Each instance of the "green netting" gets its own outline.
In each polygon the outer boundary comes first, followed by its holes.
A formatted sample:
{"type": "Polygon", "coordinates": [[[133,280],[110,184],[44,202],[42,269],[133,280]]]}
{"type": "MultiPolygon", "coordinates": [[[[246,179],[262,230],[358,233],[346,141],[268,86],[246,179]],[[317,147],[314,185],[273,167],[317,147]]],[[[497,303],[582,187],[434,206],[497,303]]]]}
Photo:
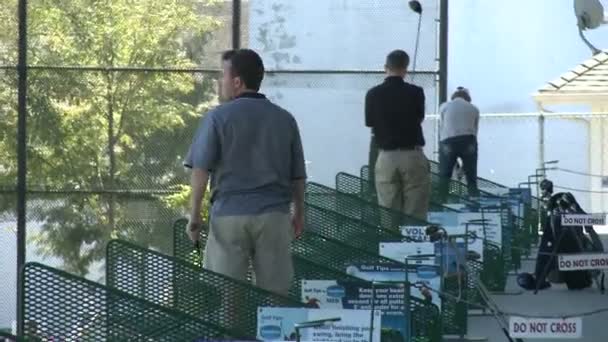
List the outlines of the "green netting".
{"type": "MultiPolygon", "coordinates": [[[[324,266],[315,264],[296,255],[293,256],[294,270],[294,280],[290,289],[289,296],[298,300],[301,296],[301,284],[303,280],[354,280],[359,279],[347,275],[343,272],[337,272],[324,266]]],[[[174,257],[195,265],[200,265],[202,260],[194,249],[192,243],[184,232],[188,221],[185,219],[179,219],[174,224],[173,235],[174,233],[174,257]]],[[[207,230],[203,229],[200,237],[201,245],[204,246],[207,240],[207,230]]]]}
{"type": "MultiPolygon", "coordinates": [[[[403,238],[400,233],[369,225],[363,222],[326,209],[306,204],[306,228],[310,231],[317,233],[321,236],[326,238],[328,247],[333,253],[322,250],[321,254],[326,256],[332,261],[341,260],[351,261],[350,254],[354,252],[358,254],[357,249],[363,250],[373,255],[371,260],[366,258],[362,263],[375,263],[379,260],[385,261],[386,259],[377,257],[378,247],[381,242],[399,241],[403,238]]],[[[464,303],[457,303],[451,300],[443,303],[442,310],[442,317],[446,333],[466,332],[467,315],[464,303]]],[[[478,273],[481,267],[476,261],[470,261],[469,269],[478,273]]],[[[314,245],[314,241],[307,242],[301,249],[313,249],[309,245],[314,245]]],[[[334,267],[340,267],[342,262],[338,261],[334,267]]],[[[326,262],[326,260],[316,259],[320,262],[326,262]]]]}
{"type": "MultiPolygon", "coordinates": [[[[339,241],[313,232],[310,229],[299,239],[294,242],[293,247],[293,253],[315,263],[324,265],[337,271],[346,271],[349,266],[358,264],[381,265],[395,265],[395,261],[380,256],[376,253],[370,253],[362,249],[357,249],[349,246],[339,241]]],[[[421,317],[416,317],[412,316],[412,326],[415,331],[423,331],[427,332],[436,329],[441,330],[437,324],[440,321],[438,309],[431,303],[425,303],[421,300],[412,296],[410,300],[412,315],[416,314],[420,315],[425,314],[421,317]],[[421,323],[425,324],[423,326],[415,325],[421,323]]]]}
{"type": "Polygon", "coordinates": [[[421,226],[430,224],[426,221],[417,219],[397,211],[382,207],[374,203],[365,200],[355,195],[342,193],[334,189],[315,183],[307,183],[305,198],[307,203],[323,208],[328,209],[367,223],[371,225],[382,227],[386,229],[398,230],[400,226],[406,225],[415,226],[421,226]]]}
{"type": "MultiPolygon", "coordinates": [[[[289,296],[295,300],[301,299],[301,285],[303,280],[331,280],[362,281],[361,279],[345,274],[346,267],[340,267],[340,262],[327,263],[319,262],[322,258],[322,254],[326,253],[327,248],[331,248],[331,242],[317,234],[307,231],[301,239],[295,241],[293,245],[294,279],[289,296]],[[315,254],[318,258],[310,257],[315,254]],[[327,242],[318,244],[321,241],[327,242]]],[[[431,303],[427,303],[417,298],[412,297],[409,302],[412,314],[412,342],[441,342],[441,316],[437,307],[431,303]]],[[[194,265],[198,265],[200,261],[196,253],[192,253],[193,247],[185,232],[185,228],[188,220],[180,219],[174,223],[174,256],[194,265]]],[[[206,244],[207,233],[203,230],[200,239],[202,245],[206,244]]],[[[352,248],[339,243],[342,248],[339,252],[344,250],[357,254],[352,248]]],[[[350,255],[347,251],[346,255],[350,255]]]]}
{"type": "Polygon", "coordinates": [[[265,291],[251,285],[198,267],[194,264],[122,241],[114,240],[109,243],[107,248],[106,271],[107,282],[109,286],[166,307],[174,309],[230,329],[250,338],[255,338],[257,330],[257,311],[259,307],[304,307],[300,300],[295,300],[265,291]]]}
{"type": "Polygon", "coordinates": [[[0,342],[15,342],[19,341],[20,342],[24,342],[27,340],[23,339],[18,339],[17,336],[15,336],[9,333],[10,329],[6,328],[8,329],[0,329],[0,342]]]}
{"type": "Polygon", "coordinates": [[[199,338],[220,339],[243,337],[193,316],[157,305],[131,295],[37,263],[27,263],[24,268],[22,275],[24,283],[24,305],[21,319],[24,323],[24,333],[27,338],[45,341],[192,341],[199,338]]]}
{"type": "MultiPolygon", "coordinates": [[[[343,172],[341,172],[336,175],[336,188],[338,192],[355,195],[369,202],[377,203],[377,196],[374,185],[369,180],[343,172]]],[[[443,211],[456,212],[459,211],[445,206],[439,202],[431,200],[429,208],[429,211],[443,211]]]]}
{"type": "MultiPolygon", "coordinates": [[[[514,236],[513,240],[518,249],[530,253],[531,246],[538,243],[538,216],[537,211],[539,206],[538,198],[532,197],[531,204],[525,206],[524,212],[516,219],[517,226],[523,228],[514,236]]],[[[456,180],[451,180],[449,188],[449,193],[444,200],[445,203],[460,203],[464,204],[472,202],[467,199],[468,190],[465,184],[456,180]]],[[[436,201],[440,200],[438,184],[440,180],[438,169],[438,164],[435,162],[431,162],[431,177],[433,186],[431,200],[436,201]]],[[[478,186],[482,188],[491,189],[507,189],[508,187],[482,178],[478,178],[478,186]]],[[[363,166],[360,171],[361,178],[365,180],[369,180],[369,166],[363,166]]],[[[371,193],[375,196],[374,184],[369,184],[365,189],[366,193],[371,193]]],[[[481,191],[481,196],[494,197],[490,192],[481,191]]],[[[520,264],[516,262],[514,266],[519,269],[520,264]]]]}
{"type": "MultiPolygon", "coordinates": [[[[501,214],[502,226],[502,239],[501,243],[503,256],[501,260],[506,264],[501,269],[509,270],[514,269],[519,269],[521,266],[521,251],[529,250],[530,246],[529,229],[526,229],[521,219],[514,216],[507,205],[503,205],[499,208],[490,210],[486,209],[481,210],[488,213],[493,212],[498,212],[501,214]]],[[[481,207],[479,203],[472,201],[468,198],[468,192],[465,184],[455,181],[451,181],[450,193],[446,199],[447,203],[465,204],[475,207],[481,207]]],[[[365,165],[361,170],[361,177],[358,182],[362,184],[362,189],[365,189],[366,193],[372,192],[373,184],[367,180],[368,175],[368,169],[365,165]]],[[[349,175],[339,174],[336,179],[343,183],[347,182],[352,184],[357,182],[357,178],[349,175]]],[[[440,199],[437,186],[433,186],[432,201],[438,203],[440,199]]],[[[431,172],[432,184],[438,184],[439,180],[439,175],[431,172]]],[[[487,197],[496,198],[492,194],[486,194],[487,197]]]]}
{"type": "Polygon", "coordinates": [[[334,211],[306,203],[305,208],[305,214],[306,228],[314,232],[324,236],[330,237],[345,243],[352,247],[363,249],[371,253],[377,254],[379,250],[379,244],[383,242],[396,242],[403,241],[404,238],[400,231],[391,229],[391,230],[369,224],[363,221],[346,216],[334,211]]]}

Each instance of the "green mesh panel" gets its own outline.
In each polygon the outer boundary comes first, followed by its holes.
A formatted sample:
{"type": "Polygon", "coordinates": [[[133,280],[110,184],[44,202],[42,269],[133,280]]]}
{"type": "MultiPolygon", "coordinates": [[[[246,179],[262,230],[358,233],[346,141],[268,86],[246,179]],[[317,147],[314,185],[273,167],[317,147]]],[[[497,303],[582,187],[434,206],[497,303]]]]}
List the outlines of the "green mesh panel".
{"type": "Polygon", "coordinates": [[[484,242],[484,253],[483,268],[480,274],[481,280],[488,289],[492,291],[504,291],[506,286],[507,276],[507,272],[504,261],[502,258],[502,254],[500,246],[488,241],[484,242]]]}
{"type": "MultiPolygon", "coordinates": [[[[510,209],[506,208],[500,211],[503,224],[503,247],[504,255],[500,258],[491,253],[493,261],[499,260],[510,263],[512,261],[511,254],[513,252],[517,253],[518,249],[511,246],[511,231],[515,228],[512,222],[512,215],[508,214],[510,209]]],[[[342,184],[342,187],[348,190],[351,194],[356,192],[358,190],[362,191],[371,188],[371,184],[362,178],[357,177],[342,173],[339,173],[336,177],[338,184],[342,184]]],[[[484,269],[486,273],[492,273],[486,276],[487,279],[494,279],[492,283],[495,284],[502,284],[506,276],[506,272],[499,276],[498,271],[505,271],[505,264],[499,267],[494,263],[490,269],[484,269]]],[[[463,198],[457,203],[469,203],[470,201],[463,196],[457,196],[463,198]]],[[[318,187],[315,185],[312,191],[316,191],[318,187]]],[[[320,189],[331,193],[331,191],[322,188],[320,189]]],[[[454,194],[452,198],[456,197],[454,194]]],[[[340,196],[339,194],[335,196],[340,196]]]]}
{"type": "MultiPolygon", "coordinates": [[[[356,262],[367,263],[381,263],[387,259],[377,256],[379,242],[399,241],[402,237],[398,233],[368,225],[359,221],[325,209],[306,204],[306,226],[308,230],[316,233],[320,236],[308,236],[302,247],[305,251],[311,245],[324,245],[322,250],[314,260],[324,264],[334,261],[333,267],[340,267],[344,262],[348,263],[354,260],[352,255],[353,251],[361,258],[356,262]],[[364,250],[369,253],[364,255],[355,251],[358,249],[364,250]],[[325,242],[318,242],[320,240],[325,242]]],[[[453,301],[443,303],[442,312],[443,321],[447,323],[450,328],[447,333],[466,331],[467,317],[464,304],[453,301]]],[[[474,270],[478,271],[479,267],[475,265],[474,270]]]]}
{"type": "Polygon", "coordinates": [[[308,183],[305,196],[306,202],[313,205],[340,213],[349,217],[360,220],[374,226],[379,226],[387,229],[398,230],[401,225],[416,225],[420,226],[429,224],[428,222],[411,217],[406,215],[401,212],[378,206],[376,203],[369,202],[355,195],[341,193],[334,189],[315,183],[308,183]]]}
{"type": "MultiPolygon", "coordinates": [[[[317,264],[322,264],[337,271],[344,271],[350,264],[374,264],[378,265],[387,264],[395,264],[395,261],[380,256],[376,253],[370,253],[360,249],[353,248],[341,242],[315,233],[309,230],[299,239],[294,242],[293,247],[294,254],[312,261],[317,264]]],[[[427,303],[415,297],[410,297],[410,305],[412,313],[412,329],[418,334],[424,333],[424,337],[433,337],[439,331],[441,331],[439,322],[440,318],[438,308],[431,303],[427,303]]]]}
{"type": "Polygon", "coordinates": [[[191,341],[199,338],[212,338],[219,339],[239,336],[210,323],[175,310],[165,308],[128,294],[37,263],[27,263],[24,268],[23,274],[24,282],[24,305],[21,319],[25,322],[24,332],[27,338],[48,341],[191,341]]]}
{"type": "MultiPolygon", "coordinates": [[[[289,294],[290,297],[296,300],[300,300],[301,296],[301,286],[302,280],[354,280],[359,279],[346,275],[343,271],[337,272],[329,268],[314,263],[298,256],[294,254],[293,258],[294,268],[294,279],[289,294]]],[[[194,265],[200,265],[200,261],[197,253],[195,252],[191,242],[185,233],[185,228],[188,221],[185,219],[180,219],[175,222],[173,231],[174,235],[174,257],[183,260],[194,265]]],[[[205,246],[207,238],[207,231],[204,229],[200,237],[201,245],[205,246]]]]}
{"type": "MultiPolygon", "coordinates": [[[[369,202],[377,203],[377,196],[374,189],[375,187],[369,180],[342,172],[341,172],[336,175],[336,187],[337,191],[357,196],[369,202]]],[[[429,211],[445,211],[456,212],[458,211],[445,206],[436,201],[431,200],[429,208],[429,211]]]]}
{"type": "Polygon", "coordinates": [[[107,285],[165,307],[174,309],[230,329],[250,338],[255,338],[257,329],[257,311],[259,307],[304,307],[300,300],[295,300],[268,292],[253,286],[198,267],[192,263],[143,248],[124,241],[114,240],[109,242],[107,249],[106,269],[107,285]]]}
{"type": "Polygon", "coordinates": [[[355,219],[324,208],[309,204],[305,204],[305,217],[307,230],[308,229],[321,235],[333,238],[353,247],[363,249],[371,253],[377,254],[379,249],[379,244],[383,242],[396,242],[403,241],[403,236],[398,230],[390,230],[380,227],[368,224],[360,220],[355,219]]]}
{"type": "MultiPolygon", "coordinates": [[[[332,246],[322,242],[332,243],[315,233],[307,231],[301,239],[295,241],[293,245],[294,279],[289,296],[295,300],[301,300],[301,284],[303,280],[333,280],[362,281],[345,273],[346,267],[339,266],[341,262],[331,262],[325,263],[318,260],[326,260],[321,256],[332,246]]],[[[415,334],[411,341],[427,342],[441,342],[441,316],[438,308],[431,303],[427,303],[417,298],[411,297],[410,304],[412,315],[412,330],[415,334]]],[[[194,265],[198,265],[199,261],[196,253],[192,253],[193,247],[191,242],[185,233],[187,219],[180,219],[174,223],[174,258],[180,258],[194,265]]],[[[344,257],[349,255],[358,254],[357,250],[351,248],[338,242],[333,242],[343,248],[336,251],[344,257]]],[[[206,242],[207,233],[203,230],[200,241],[203,246],[206,242]]],[[[377,260],[378,256],[373,259],[373,253],[371,259],[352,259],[357,260],[377,260]]]]}

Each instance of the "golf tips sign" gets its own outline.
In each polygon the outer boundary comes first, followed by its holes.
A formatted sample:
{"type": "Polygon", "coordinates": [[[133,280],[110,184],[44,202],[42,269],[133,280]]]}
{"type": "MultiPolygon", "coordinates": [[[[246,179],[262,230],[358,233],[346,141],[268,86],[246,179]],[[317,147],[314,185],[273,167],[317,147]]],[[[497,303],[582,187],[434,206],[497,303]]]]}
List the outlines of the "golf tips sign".
{"type": "Polygon", "coordinates": [[[510,317],[509,324],[509,333],[512,338],[553,338],[558,339],[562,338],[567,339],[574,339],[582,337],[582,318],[569,318],[565,319],[551,318],[534,318],[510,317]]]}

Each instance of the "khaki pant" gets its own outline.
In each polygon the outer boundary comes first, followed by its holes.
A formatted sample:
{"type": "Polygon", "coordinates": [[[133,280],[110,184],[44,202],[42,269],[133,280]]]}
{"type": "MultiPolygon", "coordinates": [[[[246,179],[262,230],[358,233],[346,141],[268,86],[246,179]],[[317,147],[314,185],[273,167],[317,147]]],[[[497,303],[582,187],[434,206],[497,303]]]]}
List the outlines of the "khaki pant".
{"type": "Polygon", "coordinates": [[[428,160],[421,149],[410,150],[380,151],[375,167],[375,179],[378,196],[379,205],[401,211],[410,216],[426,221],[429,205],[431,188],[430,169],[430,165],[428,160]]]}
{"type": "Polygon", "coordinates": [[[270,213],[255,216],[237,216],[211,217],[210,232],[205,250],[204,267],[212,271],[240,280],[246,281],[249,264],[251,259],[254,268],[256,285],[264,289],[287,296],[294,274],[290,248],[294,235],[289,213],[270,213]]]}

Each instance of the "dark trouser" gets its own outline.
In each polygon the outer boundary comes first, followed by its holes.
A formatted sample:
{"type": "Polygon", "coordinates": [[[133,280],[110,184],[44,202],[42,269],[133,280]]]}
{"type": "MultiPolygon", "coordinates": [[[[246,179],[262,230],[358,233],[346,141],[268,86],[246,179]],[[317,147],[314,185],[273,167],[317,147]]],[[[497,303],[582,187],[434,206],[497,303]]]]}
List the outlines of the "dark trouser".
{"type": "Polygon", "coordinates": [[[478,150],[477,140],[475,136],[470,135],[446,139],[440,143],[439,159],[440,165],[440,195],[444,202],[449,191],[449,185],[457,158],[461,158],[468,188],[468,194],[471,196],[479,196],[479,191],[477,187],[477,172],[478,150]]]}

